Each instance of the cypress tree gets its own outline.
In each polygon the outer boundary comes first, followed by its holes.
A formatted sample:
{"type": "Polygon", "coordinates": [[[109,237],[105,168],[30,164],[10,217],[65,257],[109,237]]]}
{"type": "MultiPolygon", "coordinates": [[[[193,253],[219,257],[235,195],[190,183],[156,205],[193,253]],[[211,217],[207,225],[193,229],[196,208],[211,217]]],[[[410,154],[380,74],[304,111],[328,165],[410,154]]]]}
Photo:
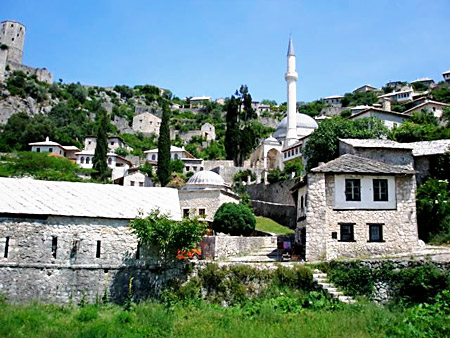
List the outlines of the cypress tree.
{"type": "Polygon", "coordinates": [[[96,171],[93,175],[94,178],[104,181],[109,177],[110,171],[107,165],[107,154],[108,150],[107,137],[107,133],[109,129],[109,122],[107,114],[105,109],[100,107],[96,113],[96,119],[98,120],[96,134],[97,141],[96,145],[95,152],[93,159],[93,169],[96,171]]]}
{"type": "Polygon", "coordinates": [[[171,178],[170,165],[170,132],[169,128],[170,110],[168,104],[164,102],[163,107],[163,111],[159,134],[158,143],[158,166],[157,175],[160,182],[161,186],[165,186],[169,183],[171,178]]]}
{"type": "Polygon", "coordinates": [[[237,165],[238,156],[239,136],[239,130],[238,117],[239,113],[238,108],[239,108],[238,101],[233,95],[226,103],[226,123],[225,144],[226,158],[229,160],[233,160],[235,165],[237,165]]]}

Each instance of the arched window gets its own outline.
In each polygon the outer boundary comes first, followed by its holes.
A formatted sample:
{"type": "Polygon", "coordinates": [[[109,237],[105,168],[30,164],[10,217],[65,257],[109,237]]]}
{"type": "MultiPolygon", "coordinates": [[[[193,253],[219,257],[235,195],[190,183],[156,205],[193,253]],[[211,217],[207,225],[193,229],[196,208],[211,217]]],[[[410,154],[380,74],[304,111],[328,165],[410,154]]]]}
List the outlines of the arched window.
{"type": "Polygon", "coordinates": [[[176,160],[179,158],[178,154],[175,154],[174,157],[175,161],[176,160]]]}
{"type": "Polygon", "coordinates": [[[84,157],[81,157],[80,159],[80,163],[83,164],[84,164],[84,157]]]}
{"type": "Polygon", "coordinates": [[[111,165],[112,163],[112,159],[110,156],[108,159],[108,164],[111,165]]]}
{"type": "Polygon", "coordinates": [[[90,164],[90,157],[86,157],[86,164],[90,164]]]}
{"type": "Polygon", "coordinates": [[[154,153],[152,156],[152,160],[156,160],[156,155],[154,153]]]}

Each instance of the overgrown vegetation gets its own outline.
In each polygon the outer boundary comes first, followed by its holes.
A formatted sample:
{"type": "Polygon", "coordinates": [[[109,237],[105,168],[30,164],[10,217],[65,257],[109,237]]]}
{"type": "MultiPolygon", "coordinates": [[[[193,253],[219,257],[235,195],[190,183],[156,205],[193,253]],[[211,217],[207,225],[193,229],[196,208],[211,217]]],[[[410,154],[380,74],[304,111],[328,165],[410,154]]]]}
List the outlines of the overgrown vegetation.
{"type": "Polygon", "coordinates": [[[163,263],[168,263],[175,260],[180,251],[188,251],[196,249],[206,231],[206,224],[200,222],[195,218],[183,218],[182,221],[175,221],[171,219],[166,215],[160,213],[159,210],[155,210],[145,217],[139,217],[131,221],[130,225],[142,245],[149,247],[155,247],[158,255],[163,261],[163,263]]]}
{"type": "Polygon", "coordinates": [[[261,231],[272,233],[279,235],[288,234],[294,234],[293,230],[280,224],[269,218],[264,217],[260,216],[256,216],[256,225],[255,229],[261,231]]]}
{"type": "Polygon", "coordinates": [[[39,180],[60,181],[83,181],[77,174],[83,174],[90,173],[90,171],[81,169],[74,163],[68,159],[56,156],[52,156],[47,153],[27,152],[20,152],[12,156],[4,156],[0,158],[0,177],[32,177],[39,180]]]}
{"type": "Polygon", "coordinates": [[[212,228],[214,231],[228,234],[236,236],[243,235],[250,235],[253,230],[255,229],[256,221],[255,217],[250,209],[246,206],[242,204],[230,203],[224,203],[219,207],[214,216],[214,220],[212,224],[212,228]]]}

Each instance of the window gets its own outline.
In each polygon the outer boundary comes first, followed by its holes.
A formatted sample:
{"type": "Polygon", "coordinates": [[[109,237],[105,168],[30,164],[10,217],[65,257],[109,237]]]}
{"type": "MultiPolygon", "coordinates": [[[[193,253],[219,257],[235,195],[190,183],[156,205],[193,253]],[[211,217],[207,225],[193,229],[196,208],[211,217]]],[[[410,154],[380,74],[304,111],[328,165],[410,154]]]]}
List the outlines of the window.
{"type": "Polygon", "coordinates": [[[4,256],[4,258],[8,258],[8,254],[9,248],[10,237],[8,235],[5,240],[4,256]]]}
{"type": "Polygon", "coordinates": [[[193,166],[193,171],[197,171],[197,167],[195,166],[193,166]]]}
{"type": "Polygon", "coordinates": [[[108,164],[111,165],[112,163],[112,159],[110,156],[108,159],[108,164]]]}
{"type": "Polygon", "coordinates": [[[144,182],[139,182],[139,187],[143,187],[144,186],[144,182]]]}
{"type": "Polygon", "coordinates": [[[90,159],[88,156],[86,159],[86,164],[90,164],[90,159]]]}
{"type": "Polygon", "coordinates": [[[388,201],[388,183],[387,179],[375,179],[374,178],[373,183],[374,201],[388,201]]]}
{"type": "Polygon", "coordinates": [[[80,159],[80,163],[83,164],[84,164],[84,159],[85,161],[84,157],[81,157],[80,159]]]}
{"type": "Polygon", "coordinates": [[[114,141],[111,141],[111,145],[114,145],[114,141]]]}
{"type": "Polygon", "coordinates": [[[38,148],[40,147],[36,148],[36,152],[40,152],[40,148],[38,148]]]}
{"type": "Polygon", "coordinates": [[[53,152],[53,148],[49,148],[49,152],[53,152]]]}
{"type": "Polygon", "coordinates": [[[57,250],[57,238],[56,236],[52,236],[52,244],[51,253],[53,258],[56,258],[57,250]]]}
{"type": "Polygon", "coordinates": [[[183,218],[185,218],[189,217],[189,209],[185,208],[184,210],[183,208],[183,218]]]}
{"type": "Polygon", "coordinates": [[[152,160],[156,160],[156,155],[152,155],[151,159],[152,157],[152,160]]]}
{"type": "Polygon", "coordinates": [[[178,154],[174,154],[174,158],[176,161],[179,157],[178,154]]]}
{"type": "Polygon", "coordinates": [[[96,258],[100,258],[101,254],[101,241],[99,240],[97,240],[96,251],[96,258]]]}
{"type": "Polygon", "coordinates": [[[130,186],[135,186],[135,181],[130,181],[130,186]]]}
{"type": "Polygon", "coordinates": [[[345,189],[346,201],[361,201],[360,189],[361,187],[360,179],[346,179],[345,182],[345,189]]]}
{"type": "Polygon", "coordinates": [[[140,259],[141,251],[141,246],[140,242],[138,242],[137,247],[136,254],[136,258],[137,260],[140,259]]]}
{"type": "Polygon", "coordinates": [[[190,167],[188,166],[185,167],[186,171],[190,171],[190,167]]]}
{"type": "Polygon", "coordinates": [[[382,230],[383,224],[368,224],[369,226],[369,242],[383,242],[383,234],[382,230]]]}
{"type": "Polygon", "coordinates": [[[340,225],[340,241],[343,242],[350,242],[354,241],[354,223],[339,223],[340,225]]]}
{"type": "Polygon", "coordinates": [[[199,208],[199,216],[204,217],[205,217],[206,213],[206,209],[202,208],[199,208]]]}

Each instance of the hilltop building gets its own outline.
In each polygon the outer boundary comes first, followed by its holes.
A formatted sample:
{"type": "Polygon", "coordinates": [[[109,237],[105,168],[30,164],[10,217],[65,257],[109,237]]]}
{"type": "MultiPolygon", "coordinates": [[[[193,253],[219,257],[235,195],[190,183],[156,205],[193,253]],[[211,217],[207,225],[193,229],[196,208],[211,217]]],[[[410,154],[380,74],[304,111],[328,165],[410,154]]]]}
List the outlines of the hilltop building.
{"type": "Polygon", "coordinates": [[[51,84],[53,81],[53,75],[45,68],[34,68],[29,66],[23,65],[23,54],[26,30],[24,25],[15,21],[8,20],[0,23],[1,26],[0,31],[0,82],[4,81],[8,73],[14,71],[22,71],[28,75],[36,75],[38,80],[44,82],[51,84]]]}
{"type": "Polygon", "coordinates": [[[450,70],[449,70],[445,72],[444,71],[442,75],[444,79],[444,81],[449,82],[450,82],[450,70]]]}
{"type": "Polygon", "coordinates": [[[54,155],[68,158],[74,162],[76,162],[76,153],[80,151],[79,147],[73,146],[63,146],[56,142],[50,141],[48,136],[46,140],[41,142],[37,142],[29,143],[31,147],[31,151],[36,152],[48,152],[54,155]]]}
{"type": "Polygon", "coordinates": [[[144,112],[142,113],[134,116],[133,118],[132,129],[136,132],[149,133],[153,133],[157,135],[159,135],[159,131],[161,123],[161,119],[155,115],[148,112],[144,112]]]}

